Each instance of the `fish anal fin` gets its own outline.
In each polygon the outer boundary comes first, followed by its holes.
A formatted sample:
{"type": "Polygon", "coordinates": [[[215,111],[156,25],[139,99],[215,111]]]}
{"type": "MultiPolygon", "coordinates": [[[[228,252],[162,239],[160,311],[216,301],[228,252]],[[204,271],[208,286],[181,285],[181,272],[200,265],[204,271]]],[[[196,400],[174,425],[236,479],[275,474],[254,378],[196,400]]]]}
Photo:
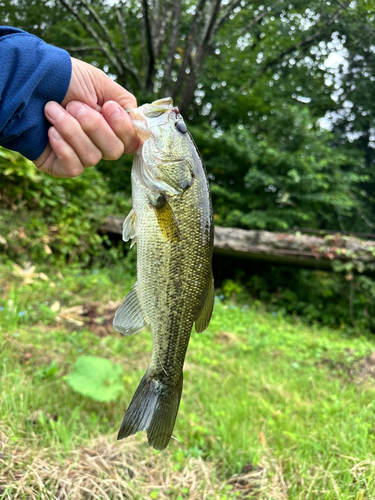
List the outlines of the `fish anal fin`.
{"type": "Polygon", "coordinates": [[[206,300],[202,310],[195,322],[195,329],[197,333],[201,333],[208,327],[212,314],[214,303],[214,283],[212,275],[211,276],[210,283],[206,300]]]}
{"type": "Polygon", "coordinates": [[[137,218],[134,209],[132,209],[124,221],[123,226],[123,236],[122,234],[123,241],[127,242],[128,240],[133,238],[136,236],[137,230],[137,218]]]}
{"type": "Polygon", "coordinates": [[[137,291],[137,283],[135,283],[131,290],[122,303],[116,312],[113,322],[113,326],[115,330],[125,335],[132,335],[143,329],[148,323],[141,306],[137,291]]]}

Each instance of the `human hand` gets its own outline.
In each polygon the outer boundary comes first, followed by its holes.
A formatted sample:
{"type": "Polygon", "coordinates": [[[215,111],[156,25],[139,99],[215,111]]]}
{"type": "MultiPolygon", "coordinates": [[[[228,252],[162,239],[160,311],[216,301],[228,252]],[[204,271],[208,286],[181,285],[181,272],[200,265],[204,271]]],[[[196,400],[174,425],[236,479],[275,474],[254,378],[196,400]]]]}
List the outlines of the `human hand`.
{"type": "Polygon", "coordinates": [[[102,158],[108,160],[116,160],[124,153],[132,153],[138,148],[139,140],[134,129],[132,121],[124,108],[133,108],[137,106],[135,97],[108,77],[105,73],[91,65],[79,60],[72,58],[72,74],[70,84],[66,95],[61,105],[55,102],[48,102],[45,107],[45,116],[52,125],[48,130],[49,141],[43,153],[34,163],[39,170],[46,172],[56,177],[75,177],[81,174],[85,167],[96,165],[102,158]]]}

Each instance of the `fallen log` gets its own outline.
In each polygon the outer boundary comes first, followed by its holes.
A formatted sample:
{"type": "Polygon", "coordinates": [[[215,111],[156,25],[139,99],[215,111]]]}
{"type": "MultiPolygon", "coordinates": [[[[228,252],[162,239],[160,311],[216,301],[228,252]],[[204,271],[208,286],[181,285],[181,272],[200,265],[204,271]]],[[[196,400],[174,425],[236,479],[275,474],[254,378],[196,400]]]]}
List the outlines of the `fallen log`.
{"type": "MultiPolygon", "coordinates": [[[[247,230],[235,228],[215,227],[214,253],[248,259],[315,269],[320,270],[333,270],[333,260],[338,260],[343,263],[354,262],[357,269],[363,268],[363,272],[367,274],[375,274],[375,241],[365,241],[351,236],[347,236],[339,233],[326,235],[326,237],[306,235],[298,232],[294,234],[273,232],[261,230],[247,230]]],[[[103,233],[122,234],[123,218],[115,217],[109,217],[99,230],[103,233]]]]}
{"type": "Polygon", "coordinates": [[[341,231],[324,229],[306,228],[295,227],[287,232],[295,233],[296,232],[316,234],[322,236],[333,234],[337,234],[338,232],[342,235],[347,235],[357,237],[363,239],[375,239],[375,233],[357,232],[345,231],[341,231]]]}

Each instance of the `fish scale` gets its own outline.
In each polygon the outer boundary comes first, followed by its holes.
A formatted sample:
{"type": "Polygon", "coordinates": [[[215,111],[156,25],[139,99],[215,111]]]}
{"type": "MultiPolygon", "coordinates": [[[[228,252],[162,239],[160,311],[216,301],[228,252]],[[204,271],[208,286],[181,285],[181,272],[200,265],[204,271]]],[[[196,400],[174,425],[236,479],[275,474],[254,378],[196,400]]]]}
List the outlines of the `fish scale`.
{"type": "Polygon", "coordinates": [[[157,449],[163,449],[168,445],[177,415],[182,389],[182,371],[190,336],[195,321],[197,332],[203,331],[208,325],[211,316],[213,304],[212,251],[213,245],[213,218],[209,186],[204,165],[193,140],[184,125],[175,126],[183,122],[171,99],[167,98],[129,112],[144,144],[135,154],[132,172],[132,187],[133,209],[124,223],[124,240],[136,235],[137,249],[137,283],[118,310],[114,320],[114,328],[126,334],[136,333],[147,324],[151,325],[152,339],[152,353],[151,362],[128,408],[117,438],[121,439],[142,430],[147,430],[149,444],[157,449]]]}

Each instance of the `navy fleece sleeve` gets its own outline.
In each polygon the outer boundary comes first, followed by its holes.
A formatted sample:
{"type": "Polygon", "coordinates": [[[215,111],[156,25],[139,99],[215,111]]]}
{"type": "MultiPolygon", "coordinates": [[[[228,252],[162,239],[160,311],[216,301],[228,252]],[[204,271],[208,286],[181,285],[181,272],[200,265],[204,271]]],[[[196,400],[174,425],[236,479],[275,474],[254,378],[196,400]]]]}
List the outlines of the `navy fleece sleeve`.
{"type": "Polygon", "coordinates": [[[44,116],[44,107],[47,102],[52,100],[61,103],[65,96],[70,82],[71,72],[71,62],[69,54],[64,50],[48,45],[40,39],[21,30],[10,27],[0,26],[0,145],[19,152],[33,161],[40,156],[45,148],[48,141],[47,131],[50,125],[44,116]]]}

